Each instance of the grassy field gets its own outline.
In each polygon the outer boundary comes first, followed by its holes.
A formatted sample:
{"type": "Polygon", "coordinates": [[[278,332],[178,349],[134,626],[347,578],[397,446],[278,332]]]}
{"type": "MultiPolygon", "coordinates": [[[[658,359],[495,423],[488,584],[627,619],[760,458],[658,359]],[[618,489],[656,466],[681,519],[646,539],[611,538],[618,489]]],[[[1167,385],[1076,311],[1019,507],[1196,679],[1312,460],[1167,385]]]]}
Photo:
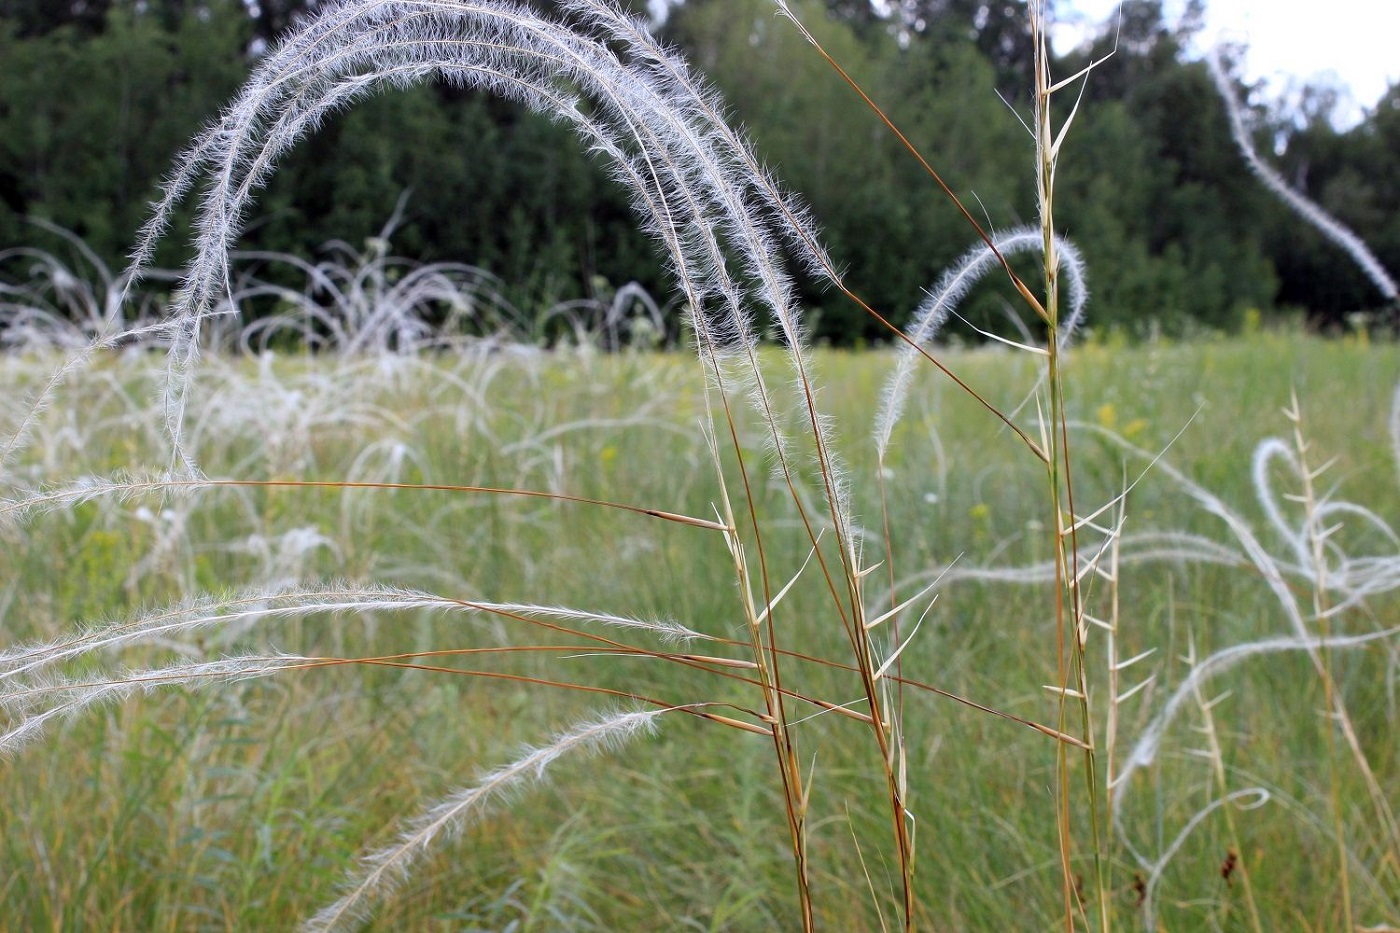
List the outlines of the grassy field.
{"type": "MultiPolygon", "coordinates": [[[[328,905],[358,856],[393,839],[401,822],[589,714],[639,708],[636,702],[526,680],[564,681],[662,700],[761,709],[757,687],[722,675],[746,671],[617,654],[503,613],[470,613],[454,601],[559,605],[678,623],[718,639],[746,638],[732,557],[713,529],[596,505],[464,491],[222,486],[195,491],[58,497],[52,507],[7,508],[0,562],[4,648],[67,637],[79,624],[129,619],[209,593],[224,611],[245,597],[391,586],[442,596],[444,609],[371,607],[233,618],[70,660],[61,673],[74,679],[255,651],[380,662],[309,666],[268,677],[127,694],[59,720],[0,764],[0,914],[13,929],[284,929],[328,905]]],[[[1213,653],[1291,635],[1282,601],[1224,521],[1189,493],[1188,481],[1218,497],[1276,559],[1307,622],[1342,640],[1400,626],[1397,443],[1391,428],[1400,346],[1260,333],[1237,341],[1074,349],[1066,372],[1077,513],[1087,514],[1134,483],[1124,505],[1117,583],[1094,582],[1091,612],[1117,621],[1116,657],[1155,652],[1123,674],[1146,688],[1115,704],[1090,691],[1096,715],[1117,714],[1113,747],[1099,749],[1120,771],[1193,670],[1204,677],[1162,731],[1160,746],[1112,795],[1111,912],[1122,928],[1341,930],[1340,859],[1345,858],[1355,925],[1400,924],[1400,849],[1384,818],[1400,801],[1400,636],[1322,654],[1380,795],[1325,715],[1328,686],[1304,651],[1269,651],[1210,668],[1213,653]],[[1355,503],[1369,511],[1333,509],[1319,577],[1290,552],[1306,504],[1282,454],[1256,468],[1255,446],[1274,436],[1295,452],[1294,426],[1282,413],[1296,393],[1319,500],[1355,503]],[[1371,588],[1343,607],[1353,571],[1371,588]]],[[[207,359],[195,381],[187,431],[207,475],[245,480],[397,482],[544,490],[713,520],[722,493],[701,426],[706,417],[703,374],[686,355],[501,354],[207,359]]],[[[799,925],[784,805],[771,740],[696,717],[664,716],[653,734],[601,755],[569,756],[435,849],[373,917],[372,929],[790,929],[799,925]]],[[[889,355],[820,352],[812,357],[869,555],[871,605],[939,583],[907,612],[903,675],[1030,721],[1056,721],[1054,628],[1042,468],[996,423],[932,369],[919,375],[884,469],[890,563],[870,429],[889,355]]],[[[921,922],[942,929],[1048,929],[1062,923],[1054,739],[913,687],[902,693],[921,922]]],[[[853,931],[893,926],[900,902],[881,776],[852,717],[828,713],[795,724],[810,786],[810,867],[817,927],[853,931]]],[[[137,353],[104,357],[62,386],[3,475],[11,497],[165,467],[154,357],[137,353]]],[[[850,651],[809,557],[811,547],[785,487],[750,467],[773,590],[798,577],[772,624],[804,656],[840,660],[850,651]]],[[[1028,399],[1037,374],[1028,356],[976,350],[945,360],[1003,411],[1028,399]]],[[[854,673],[793,657],[787,687],[837,704],[861,699],[854,673]]],[[[60,360],[39,355],[6,358],[1,393],[8,425],[60,360]]],[[[643,632],[625,642],[744,659],[742,648],[720,642],[677,649],[643,632]]],[[[739,450],[764,458],[762,432],[739,416],[739,450]]],[[[1089,663],[1108,663],[1096,634],[1089,663]]]]}
{"type": "MultiPolygon", "coordinates": [[[[55,259],[0,308],[7,355],[0,392],[0,586],[4,804],[0,809],[0,889],[6,921],[24,929],[583,930],[1386,930],[1400,925],[1400,713],[1395,688],[1400,669],[1400,347],[1282,333],[1135,347],[1085,336],[1085,262],[1055,221],[1055,175],[1076,84],[1051,77],[1045,4],[1029,6],[1034,68],[1033,145],[1037,225],[987,231],[964,206],[975,246],[938,276],[891,353],[809,350],[811,315],[794,286],[799,274],[884,321],[848,284],[799,200],[770,175],[695,72],[609,3],[580,0],[562,22],[519,9],[451,2],[335,6],[266,52],[234,102],[175,162],[124,273],[89,292],[55,259]],[[379,86],[432,79],[514,98],[572,128],[625,188],[673,274],[677,304],[668,313],[624,288],[523,331],[461,266],[400,264],[380,245],[310,269],[304,292],[278,290],[271,319],[244,305],[262,291],[231,252],[277,159],[332,111],[379,86]],[[1036,327],[999,352],[929,349],[971,285],[990,271],[1036,327]],[[174,292],[133,303],[160,239],[198,190],[192,253],[174,292]],[[676,324],[697,354],[598,353],[596,347],[663,345],[676,324]],[[1007,257],[1030,252],[1040,268],[1023,281],[1007,257]],[[567,330],[580,348],[548,354],[538,347],[567,330]]],[[[1305,222],[1323,225],[1392,301],[1396,287],[1361,243],[1256,165],[1305,222]]],[[[826,55],[782,0],[777,10],[826,55]]]]}

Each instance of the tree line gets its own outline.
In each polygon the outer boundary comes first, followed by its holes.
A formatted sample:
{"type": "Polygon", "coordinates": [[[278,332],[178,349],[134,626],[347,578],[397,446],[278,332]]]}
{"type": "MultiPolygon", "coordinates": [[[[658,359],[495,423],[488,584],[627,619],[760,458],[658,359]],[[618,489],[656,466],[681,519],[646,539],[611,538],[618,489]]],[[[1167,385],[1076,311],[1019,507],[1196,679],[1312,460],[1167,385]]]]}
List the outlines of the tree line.
{"type": "MultiPolygon", "coordinates": [[[[1248,316],[1302,315],[1328,327],[1381,303],[1370,284],[1339,252],[1277,202],[1249,175],[1204,65],[1184,54],[1201,9],[1169,24],[1158,0],[1130,0],[1090,45],[1059,58],[1055,71],[1066,76],[1105,56],[1089,77],[1061,158],[1057,218],[1089,263],[1093,326],[1133,333],[1237,328],[1248,316]]],[[[668,292],[660,256],[636,227],[628,201],[567,131],[506,101],[439,85],[378,95],[342,113],[289,155],[263,195],[242,242],[249,249],[313,256],[325,241],[374,236],[408,193],[391,249],[413,259],[468,261],[495,274],[516,306],[534,310],[636,281],[657,295],[668,292]]],[[[235,91],[254,59],[309,4],[302,0],[0,0],[0,248],[42,242],[48,234],[25,219],[38,217],[74,232],[117,268],[173,156],[235,91]]],[[[975,238],[970,228],[913,158],[767,0],[689,0],[673,11],[662,32],[716,85],[775,174],[809,203],[855,291],[898,321],[975,238]]],[[[866,0],[810,0],[795,6],[822,43],[887,111],[967,204],[994,228],[1028,222],[1036,215],[1028,120],[1031,47],[1022,0],[897,0],[879,17],[866,0]]],[[[1334,91],[1311,88],[1296,107],[1253,107],[1260,145],[1290,182],[1365,238],[1387,268],[1400,271],[1400,91],[1398,85],[1352,130],[1333,127],[1334,91]]],[[[842,345],[884,337],[848,300],[807,284],[816,337],[842,345]]],[[[990,288],[966,306],[970,322],[982,326],[1017,312],[990,288]]],[[[156,261],[176,268],[184,258],[176,235],[156,261]]]]}

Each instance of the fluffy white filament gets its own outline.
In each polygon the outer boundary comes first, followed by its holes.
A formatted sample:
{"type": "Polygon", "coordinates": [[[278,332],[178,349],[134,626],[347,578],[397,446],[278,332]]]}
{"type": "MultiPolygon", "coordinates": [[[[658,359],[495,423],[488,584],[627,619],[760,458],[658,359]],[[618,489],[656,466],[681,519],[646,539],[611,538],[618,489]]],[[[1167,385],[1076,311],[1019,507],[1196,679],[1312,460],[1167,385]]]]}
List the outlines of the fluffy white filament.
{"type": "Polygon", "coordinates": [[[1289,186],[1279,174],[1259,157],[1253,145],[1238,102],[1217,51],[1213,49],[1205,57],[1212,79],[1225,104],[1233,137],[1250,168],[1268,188],[1302,218],[1343,249],[1356,263],[1387,299],[1394,301],[1398,295],[1396,283],[1360,237],[1313,202],[1289,186]]]}
{"type": "Polygon", "coordinates": [[[479,776],[476,783],[444,799],[410,822],[397,839],[390,845],[364,857],[361,868],[348,878],[344,896],[315,915],[302,928],[309,933],[316,933],[357,928],[367,922],[374,902],[408,877],[413,865],[424,857],[437,839],[454,837],[502,797],[544,779],[546,770],[563,754],[616,747],[655,728],[655,720],[667,710],[620,713],[583,723],[555,737],[550,744],[526,748],[515,761],[479,776]]]}
{"type": "Polygon", "coordinates": [[[0,653],[0,683],[35,674],[62,662],[99,651],[110,651],[139,642],[184,635],[205,627],[329,612],[427,610],[490,614],[528,619],[543,618],[648,631],[669,640],[707,637],[673,621],[650,621],[623,616],[558,607],[460,600],[412,590],[384,587],[328,586],[280,593],[255,590],[228,597],[206,597],[129,619],[110,622],[58,641],[20,645],[0,653]]]}
{"type": "MultiPolygon", "coordinates": [[[[923,346],[931,342],[970,289],[1001,262],[996,253],[1006,256],[1044,249],[1044,238],[1039,228],[1019,227],[992,235],[996,251],[983,242],[972,248],[944,273],[935,287],[916,311],[907,334],[916,346],[923,346]]],[[[887,451],[893,429],[902,414],[914,369],[922,357],[916,347],[907,344],[901,347],[895,368],[886,383],[876,418],[874,435],[878,455],[883,459],[887,451]]],[[[1067,239],[1056,237],[1056,246],[1070,299],[1070,309],[1059,328],[1058,341],[1066,341],[1081,324],[1087,299],[1083,261],[1078,249],[1067,239]]]]}

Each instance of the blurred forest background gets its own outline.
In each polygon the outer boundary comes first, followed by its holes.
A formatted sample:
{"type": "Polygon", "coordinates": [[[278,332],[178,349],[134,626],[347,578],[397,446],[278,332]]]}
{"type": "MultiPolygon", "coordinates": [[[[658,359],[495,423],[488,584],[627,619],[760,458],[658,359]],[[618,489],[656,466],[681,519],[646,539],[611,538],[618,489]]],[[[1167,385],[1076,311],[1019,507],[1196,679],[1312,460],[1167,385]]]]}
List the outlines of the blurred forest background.
{"type": "MultiPolygon", "coordinates": [[[[1117,46],[1116,54],[1094,71],[1062,157],[1057,218],[1089,265],[1092,327],[1134,335],[1237,329],[1249,321],[1304,317],[1316,327],[1334,328],[1382,300],[1349,260],[1275,201],[1252,176],[1230,138],[1227,118],[1203,64],[1184,53],[1201,11],[1168,23],[1158,0],[1130,0],[1092,44],[1058,60],[1057,76],[1067,76],[1117,46]]],[[[314,257],[333,238],[360,244],[377,233],[405,197],[391,252],[421,260],[470,262],[500,276],[508,299],[526,310],[608,291],[634,279],[659,297],[670,293],[655,248],[637,229],[626,199],[567,131],[501,100],[437,86],[376,96],[343,113],[288,156],[251,217],[242,247],[314,257]]],[[[26,218],[39,218],[77,234],[105,261],[118,269],[173,157],[235,91],[255,59],[313,0],[0,0],[0,251],[23,245],[60,250],[64,241],[26,218]]],[[[775,174],[810,203],[857,293],[901,321],[948,264],[972,245],[974,234],[910,156],[766,0],[686,0],[660,30],[717,86],[775,174]]],[[[1017,116],[1028,120],[1031,55],[1025,3],[1013,0],[901,0],[882,18],[863,0],[812,0],[795,5],[825,45],[885,108],[970,206],[998,228],[1031,221],[1035,216],[1032,142],[1017,116]]],[[[1252,102],[1260,149],[1291,183],[1358,232],[1390,270],[1400,270],[1400,86],[1394,86],[1358,127],[1335,129],[1336,89],[1309,87],[1286,102],[1252,102]]],[[[857,308],[808,283],[817,338],[848,346],[882,338],[857,308]]],[[[990,292],[967,305],[974,319],[1014,313],[990,292]]],[[[167,237],[158,265],[179,268],[186,236],[167,237]]],[[[10,262],[0,274],[13,281],[23,263],[10,262]]]]}

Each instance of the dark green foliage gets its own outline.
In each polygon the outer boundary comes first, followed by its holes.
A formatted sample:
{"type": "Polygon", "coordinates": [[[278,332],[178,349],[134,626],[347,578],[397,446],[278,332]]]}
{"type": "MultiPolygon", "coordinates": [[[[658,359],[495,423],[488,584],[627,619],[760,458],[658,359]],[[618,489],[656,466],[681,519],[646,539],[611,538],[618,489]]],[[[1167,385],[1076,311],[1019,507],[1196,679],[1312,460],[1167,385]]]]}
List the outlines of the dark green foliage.
{"type": "MultiPolygon", "coordinates": [[[[782,181],[809,201],[822,225],[831,254],[842,264],[849,286],[875,308],[898,321],[907,318],[937,275],[975,241],[975,234],[910,154],[790,25],[774,17],[766,0],[692,2],[675,14],[674,34],[700,69],[719,85],[739,121],[749,128],[759,152],[782,181]]],[[[971,205],[1008,224],[1033,215],[1033,190],[1021,181],[1029,149],[1022,128],[996,98],[994,68],[968,44],[913,43],[903,50],[892,36],[877,32],[863,42],[841,23],[824,21],[818,6],[798,7],[823,45],[889,112],[910,139],[971,205]]],[[[817,309],[816,336],[837,342],[890,337],[864,312],[839,294],[809,294],[817,309]]]]}
{"type": "MultiPolygon", "coordinates": [[[[1193,18],[1171,27],[1158,0],[1131,0],[1120,28],[1059,63],[1064,76],[1117,48],[1091,77],[1061,162],[1058,219],[1087,260],[1092,291],[1091,324],[1131,332],[1234,328],[1248,309],[1302,308],[1324,324],[1380,304],[1371,286],[1334,247],[1289,214],[1248,173],[1202,65],[1182,60],[1193,18]]],[[[625,198],[565,131],[512,105],[445,87],[425,87],[363,100],[290,153],[251,218],[242,246],[315,258],[320,244],[339,237],[356,246],[379,229],[409,192],[392,250],[421,260],[458,260],[484,267],[506,282],[506,297],[528,312],[636,279],[661,297],[669,290],[656,252],[639,231],[625,198]]],[[[108,0],[78,4],[0,0],[0,245],[55,245],[23,218],[31,214],[72,230],[117,268],[172,157],[237,88],[258,50],[315,3],[307,0],[108,0]]],[[[673,12],[667,34],[720,89],[775,174],[810,204],[853,288],[881,312],[902,321],[943,267],[975,241],[975,234],[892,135],[765,0],[692,0],[673,12]]],[[[1029,140],[1017,117],[1028,118],[1029,53],[1024,4],[1013,0],[903,0],[882,20],[861,0],[813,1],[798,11],[832,52],[883,105],[976,214],[994,228],[1024,223],[1034,215],[1029,140]]],[[[1305,97],[1300,114],[1274,113],[1264,120],[1285,177],[1369,241],[1386,267],[1400,270],[1400,90],[1394,90],[1359,127],[1341,134],[1330,124],[1326,90],[1305,97]]],[[[888,339],[880,327],[844,297],[807,286],[818,338],[840,343],[888,339]]],[[[962,310],[981,327],[1003,318],[1006,302],[985,287],[962,310]]],[[[184,236],[176,234],[156,260],[167,267],[182,265],[184,236]]]]}
{"type": "Polygon", "coordinates": [[[465,261],[488,269],[503,280],[509,300],[524,308],[540,308],[590,292],[599,276],[616,286],[636,278],[658,294],[663,288],[660,262],[635,221],[625,196],[582,151],[569,131],[507,103],[446,88],[422,87],[369,98],[334,120],[290,155],[261,202],[262,224],[245,238],[263,247],[312,257],[321,243],[336,237],[362,237],[377,233],[401,196],[408,191],[403,223],[393,239],[394,252],[428,261],[465,261]]]}
{"type": "MultiPolygon", "coordinates": [[[[600,276],[615,286],[636,278],[658,294],[663,288],[659,261],[636,225],[626,200],[565,131],[512,105],[443,87],[421,87],[360,102],[289,155],[250,221],[243,247],[314,257],[319,246],[336,237],[358,242],[378,232],[405,191],[410,193],[395,251],[428,261],[450,259],[488,267],[508,284],[507,298],[529,308],[589,293],[600,276]]],[[[119,8],[107,15],[106,28],[89,35],[71,21],[34,38],[21,39],[12,24],[0,24],[0,57],[6,64],[0,99],[0,246],[32,243],[45,237],[22,219],[34,215],[73,231],[117,269],[175,153],[228,100],[246,75],[255,24],[282,25],[298,4],[262,4],[267,20],[249,18],[238,0],[203,4],[204,16],[169,17],[119,8]]],[[[169,237],[157,263],[173,267],[182,265],[184,236],[169,237]]]]}
{"type": "Polygon", "coordinates": [[[26,38],[43,35],[61,27],[66,26],[84,34],[93,34],[102,31],[108,11],[112,6],[111,0],[0,0],[0,18],[12,23],[18,34],[26,38]]]}
{"type": "MultiPolygon", "coordinates": [[[[207,17],[188,17],[171,26],[157,15],[139,15],[123,8],[109,13],[104,30],[90,36],[80,22],[67,22],[35,38],[23,39],[13,23],[0,22],[0,189],[0,246],[26,245],[38,239],[35,230],[22,221],[25,214],[37,216],[71,230],[118,267],[173,156],[236,89],[247,72],[242,48],[251,31],[247,17],[232,3],[211,4],[207,17]]],[[[160,257],[173,265],[182,260],[177,251],[160,257]]]]}

